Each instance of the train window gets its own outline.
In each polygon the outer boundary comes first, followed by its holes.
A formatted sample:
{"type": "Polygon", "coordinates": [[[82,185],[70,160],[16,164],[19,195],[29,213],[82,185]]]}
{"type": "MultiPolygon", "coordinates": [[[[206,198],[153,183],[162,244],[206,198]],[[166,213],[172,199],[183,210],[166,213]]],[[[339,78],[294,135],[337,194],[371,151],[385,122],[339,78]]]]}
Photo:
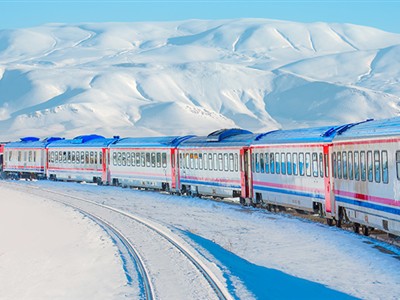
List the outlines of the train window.
{"type": "Polygon", "coordinates": [[[32,151],[29,151],[28,156],[28,161],[31,162],[32,160],[32,151]]]}
{"type": "Polygon", "coordinates": [[[189,161],[189,155],[190,154],[186,153],[184,155],[184,168],[189,169],[189,164],[190,166],[189,161]]]}
{"type": "Polygon", "coordinates": [[[255,172],[259,173],[260,171],[260,166],[259,155],[257,152],[254,157],[254,155],[252,155],[254,159],[255,156],[255,172]]]}
{"type": "Polygon", "coordinates": [[[380,152],[378,151],[374,151],[374,172],[375,182],[380,183],[381,181],[381,168],[380,163],[381,165],[380,158],[380,152]]]}
{"type": "Polygon", "coordinates": [[[53,150],[50,154],[50,162],[53,163],[54,163],[55,160],[54,155],[55,157],[55,153],[53,150]]]}
{"type": "Polygon", "coordinates": [[[303,176],[305,175],[304,168],[304,153],[299,153],[299,173],[302,177],[303,176]]]}
{"type": "Polygon", "coordinates": [[[360,161],[361,175],[361,179],[362,181],[366,181],[366,158],[365,151],[361,151],[360,154],[360,161]]]}
{"type": "Polygon", "coordinates": [[[320,176],[322,179],[324,175],[323,174],[324,170],[323,165],[323,154],[321,153],[319,153],[319,168],[320,176]]]}
{"type": "Polygon", "coordinates": [[[268,175],[269,171],[269,165],[270,167],[269,162],[269,153],[265,153],[265,173],[267,173],[268,175]]]}
{"type": "Polygon", "coordinates": [[[71,161],[74,165],[76,160],[75,157],[75,151],[72,151],[71,154],[71,161]]]}
{"type": "Polygon", "coordinates": [[[142,167],[146,167],[146,153],[142,152],[140,154],[140,164],[142,167]]]}
{"type": "Polygon", "coordinates": [[[275,166],[276,174],[280,174],[280,155],[279,153],[275,153],[275,166]]]}
{"type": "Polygon", "coordinates": [[[316,153],[312,153],[312,173],[314,177],[318,177],[318,154],[316,153]]]}
{"type": "Polygon", "coordinates": [[[209,168],[209,170],[213,170],[213,156],[210,152],[210,154],[208,154],[209,168]]]}
{"type": "Polygon", "coordinates": [[[305,156],[305,164],[306,174],[307,176],[311,176],[311,155],[310,153],[306,153],[305,156]]]}
{"type": "Polygon", "coordinates": [[[114,166],[118,165],[117,164],[117,152],[113,152],[113,157],[112,161],[114,166]]]}
{"type": "Polygon", "coordinates": [[[359,164],[360,166],[359,162],[360,156],[359,158],[359,153],[360,152],[356,151],[354,153],[354,179],[358,181],[360,180],[360,173],[359,164]]]}
{"type": "MultiPolygon", "coordinates": [[[[84,164],[84,160],[85,156],[84,151],[81,151],[81,159],[80,160],[81,164],[84,164]]],[[[61,160],[61,155],[60,158],[61,160]]]]}
{"type": "Polygon", "coordinates": [[[21,151],[18,151],[18,162],[20,162],[22,158],[22,154],[21,151]]]}
{"type": "Polygon", "coordinates": [[[150,167],[151,165],[151,156],[150,152],[146,152],[148,153],[145,153],[146,161],[146,167],[150,167]]]}
{"type": "Polygon", "coordinates": [[[96,164],[97,166],[98,162],[98,153],[96,150],[94,153],[94,164],[96,164]]]}
{"type": "MultiPolygon", "coordinates": [[[[121,164],[122,166],[126,166],[126,152],[122,152],[121,155],[121,164]]],[[[92,153],[90,153],[90,157],[92,157],[92,153]]],[[[92,158],[89,159],[92,160],[92,158]]],[[[92,163],[92,161],[89,162],[92,163]]]]}
{"type": "Polygon", "coordinates": [[[190,153],[189,156],[189,163],[188,167],[189,169],[193,169],[194,165],[193,158],[193,153],[190,153]]]}
{"type": "Polygon", "coordinates": [[[351,180],[353,180],[353,174],[354,176],[353,168],[354,164],[353,166],[353,154],[350,150],[348,153],[348,178],[351,180]]]}
{"type": "Polygon", "coordinates": [[[184,160],[183,159],[183,154],[181,153],[179,153],[179,165],[180,169],[183,169],[184,166],[183,165],[184,160]]]}
{"type": "Polygon", "coordinates": [[[155,168],[156,166],[156,153],[152,152],[151,155],[151,167],[155,168]]]}
{"type": "Polygon", "coordinates": [[[229,162],[228,155],[226,152],[224,155],[224,170],[227,171],[229,170],[229,162]]]}
{"type": "Polygon", "coordinates": [[[71,151],[68,151],[67,154],[67,162],[70,163],[71,163],[71,151]]]}
{"type": "Polygon", "coordinates": [[[128,150],[128,152],[126,152],[126,164],[127,166],[131,166],[131,154],[128,150]]]}
{"type": "Polygon", "coordinates": [[[386,184],[389,182],[388,163],[388,154],[386,150],[385,150],[383,151],[382,152],[382,181],[385,185],[386,184]]]}
{"type": "Polygon", "coordinates": [[[292,175],[292,166],[291,153],[287,153],[286,155],[287,169],[287,173],[288,175],[292,175]]]}
{"type": "Polygon", "coordinates": [[[345,151],[342,152],[343,166],[343,179],[347,179],[348,175],[348,171],[347,156],[347,152],[345,151]]]}
{"type": "Polygon", "coordinates": [[[102,152],[99,152],[99,165],[102,165],[103,163],[102,158],[103,160],[102,152]]]}
{"type": "Polygon", "coordinates": [[[131,152],[130,157],[131,155],[131,163],[130,161],[131,166],[135,166],[136,159],[135,154],[135,152],[131,152]]]}
{"type": "Polygon", "coordinates": [[[270,170],[271,174],[274,174],[275,173],[275,169],[274,154],[272,153],[270,153],[270,170]]]}
{"type": "Polygon", "coordinates": [[[298,173],[298,155],[297,153],[293,153],[292,157],[293,159],[293,175],[296,175],[297,177],[298,173]]]}
{"type": "Polygon", "coordinates": [[[333,177],[336,178],[337,178],[337,169],[336,154],[334,151],[332,154],[332,163],[333,177]]]}
{"type": "Polygon", "coordinates": [[[234,169],[234,155],[235,154],[231,153],[229,155],[229,161],[230,171],[232,171],[233,173],[234,169]]]}
{"type": "Polygon", "coordinates": [[[217,154],[215,153],[213,153],[212,161],[213,163],[213,168],[216,172],[218,169],[218,165],[217,154]]]}
{"type": "Polygon", "coordinates": [[[263,173],[265,172],[264,155],[264,153],[260,153],[260,172],[263,173]]]}
{"type": "Polygon", "coordinates": [[[33,161],[36,162],[36,151],[34,151],[33,154],[33,161]]]}
{"type": "Polygon", "coordinates": [[[222,171],[223,169],[223,160],[222,153],[218,154],[218,160],[219,170],[222,171]]]}
{"type": "Polygon", "coordinates": [[[117,162],[118,166],[121,166],[122,164],[122,153],[121,152],[117,152],[117,162]]]}
{"type": "Polygon", "coordinates": [[[94,164],[94,152],[92,151],[90,151],[90,164],[94,164]]]}
{"type": "Polygon", "coordinates": [[[286,173],[286,166],[285,157],[285,153],[281,153],[281,172],[284,176],[286,173]]]}
{"type": "Polygon", "coordinates": [[[234,155],[234,169],[237,173],[239,170],[239,162],[238,155],[236,152],[234,155]]]}
{"type": "Polygon", "coordinates": [[[167,155],[166,153],[162,153],[162,167],[165,168],[167,167],[167,155]]]}
{"type": "Polygon", "coordinates": [[[203,170],[203,163],[204,163],[203,159],[203,155],[204,154],[200,153],[198,155],[198,166],[199,170],[203,170]]]}
{"type": "Polygon", "coordinates": [[[400,151],[396,151],[396,165],[397,179],[400,180],[400,151]]]}
{"type": "Polygon", "coordinates": [[[12,151],[9,151],[9,154],[8,161],[11,161],[12,159],[12,151]]]}
{"type": "MultiPolygon", "coordinates": [[[[87,151],[83,152],[85,153],[85,164],[89,164],[89,152],[87,151]]],[[[118,153],[118,160],[121,158],[119,157],[120,153],[118,153]]],[[[64,153],[65,155],[65,152],[64,153]]],[[[65,160],[64,161],[65,163],[65,160]]]]}
{"type": "Polygon", "coordinates": [[[257,171],[256,170],[256,165],[255,167],[256,163],[255,160],[255,156],[253,152],[251,155],[251,163],[253,172],[257,171]]]}
{"type": "Polygon", "coordinates": [[[368,174],[368,181],[371,182],[373,181],[373,166],[372,151],[368,151],[367,154],[367,158],[368,174]]]}
{"type": "Polygon", "coordinates": [[[203,155],[203,164],[204,170],[208,170],[208,163],[209,165],[208,159],[208,155],[209,154],[205,153],[203,155]]]}
{"type": "Polygon", "coordinates": [[[156,154],[156,160],[157,168],[161,168],[161,153],[159,152],[157,153],[156,154]]]}
{"type": "Polygon", "coordinates": [[[55,151],[54,154],[54,158],[55,156],[54,161],[56,163],[58,163],[58,151],[55,151]]]}
{"type": "Polygon", "coordinates": [[[337,152],[337,175],[340,180],[342,177],[342,159],[341,152],[337,152]]]}
{"type": "Polygon", "coordinates": [[[25,151],[23,152],[24,156],[24,162],[28,161],[27,160],[27,152],[25,151]]]}

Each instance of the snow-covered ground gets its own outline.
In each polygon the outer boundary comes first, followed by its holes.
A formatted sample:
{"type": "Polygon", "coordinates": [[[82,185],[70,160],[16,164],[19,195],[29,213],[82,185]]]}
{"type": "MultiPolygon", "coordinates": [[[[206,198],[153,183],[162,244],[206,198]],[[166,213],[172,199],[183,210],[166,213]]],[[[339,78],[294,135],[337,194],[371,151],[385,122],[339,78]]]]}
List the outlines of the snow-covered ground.
{"type": "Polygon", "coordinates": [[[29,193],[29,186],[44,188],[95,201],[119,208],[167,227],[196,248],[198,252],[221,269],[229,289],[234,297],[243,299],[252,296],[259,299],[322,299],[346,299],[354,297],[365,299],[397,299],[400,294],[400,253],[398,249],[349,232],[280,214],[201,199],[174,196],[157,193],[83,184],[42,181],[34,182],[14,182],[0,181],[0,234],[0,299],[52,299],[57,298],[72,299],[119,299],[130,293],[118,251],[107,234],[93,222],[72,209],[29,193]],[[378,245],[395,252],[397,255],[380,252],[378,245]]]}

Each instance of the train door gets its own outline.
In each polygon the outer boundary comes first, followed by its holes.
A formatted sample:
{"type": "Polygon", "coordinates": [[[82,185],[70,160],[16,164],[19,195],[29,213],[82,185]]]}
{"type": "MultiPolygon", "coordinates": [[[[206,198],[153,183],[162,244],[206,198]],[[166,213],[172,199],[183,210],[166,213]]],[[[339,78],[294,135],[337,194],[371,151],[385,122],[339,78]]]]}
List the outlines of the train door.
{"type": "Polygon", "coordinates": [[[335,216],[335,206],[334,187],[334,183],[332,174],[331,165],[330,155],[332,147],[332,143],[328,145],[324,145],[323,148],[324,161],[325,171],[324,178],[325,200],[325,207],[326,219],[330,219],[335,216]]]}
{"type": "Polygon", "coordinates": [[[176,148],[172,148],[171,150],[170,148],[171,168],[171,189],[174,190],[179,189],[180,182],[179,181],[179,166],[177,162],[178,162],[178,151],[176,148]]]}
{"type": "Polygon", "coordinates": [[[252,198],[253,194],[252,180],[251,159],[251,149],[249,148],[243,148],[241,149],[240,150],[240,162],[241,184],[241,195],[242,201],[249,200],[252,198]]]}

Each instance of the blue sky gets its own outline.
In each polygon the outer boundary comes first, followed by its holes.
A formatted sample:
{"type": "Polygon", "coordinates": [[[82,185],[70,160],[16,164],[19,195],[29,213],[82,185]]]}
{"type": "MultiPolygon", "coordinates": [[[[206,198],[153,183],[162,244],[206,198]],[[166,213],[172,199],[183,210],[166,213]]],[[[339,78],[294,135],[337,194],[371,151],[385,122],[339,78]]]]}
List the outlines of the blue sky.
{"type": "Polygon", "coordinates": [[[0,29],[30,27],[46,23],[118,22],[168,21],[190,19],[266,18],[304,22],[327,22],[350,23],[374,27],[391,32],[400,33],[400,0],[367,1],[339,0],[334,1],[314,0],[305,1],[285,0],[270,1],[266,0],[240,0],[236,1],[210,0],[124,0],[107,1],[97,0],[49,0],[45,1],[25,0],[0,0],[0,29]]]}

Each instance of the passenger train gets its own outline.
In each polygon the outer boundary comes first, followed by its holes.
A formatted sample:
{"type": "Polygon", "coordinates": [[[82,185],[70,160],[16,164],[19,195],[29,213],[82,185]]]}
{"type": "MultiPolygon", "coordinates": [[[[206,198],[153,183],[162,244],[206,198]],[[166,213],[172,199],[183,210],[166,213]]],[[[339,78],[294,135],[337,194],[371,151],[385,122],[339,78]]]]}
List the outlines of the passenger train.
{"type": "Polygon", "coordinates": [[[35,137],[24,137],[20,141],[0,144],[0,161],[5,175],[10,178],[47,178],[51,180],[84,181],[110,185],[160,190],[172,193],[219,198],[239,198],[241,204],[265,207],[269,210],[283,210],[287,208],[318,214],[330,225],[336,224],[339,228],[344,222],[353,224],[355,232],[361,230],[367,236],[372,229],[378,229],[400,237],[400,117],[383,120],[373,120],[336,126],[287,130],[278,130],[257,134],[241,129],[224,129],[213,132],[207,136],[180,136],[135,138],[105,137],[93,134],[79,136],[72,139],[53,137],[42,140],[35,137]]]}

